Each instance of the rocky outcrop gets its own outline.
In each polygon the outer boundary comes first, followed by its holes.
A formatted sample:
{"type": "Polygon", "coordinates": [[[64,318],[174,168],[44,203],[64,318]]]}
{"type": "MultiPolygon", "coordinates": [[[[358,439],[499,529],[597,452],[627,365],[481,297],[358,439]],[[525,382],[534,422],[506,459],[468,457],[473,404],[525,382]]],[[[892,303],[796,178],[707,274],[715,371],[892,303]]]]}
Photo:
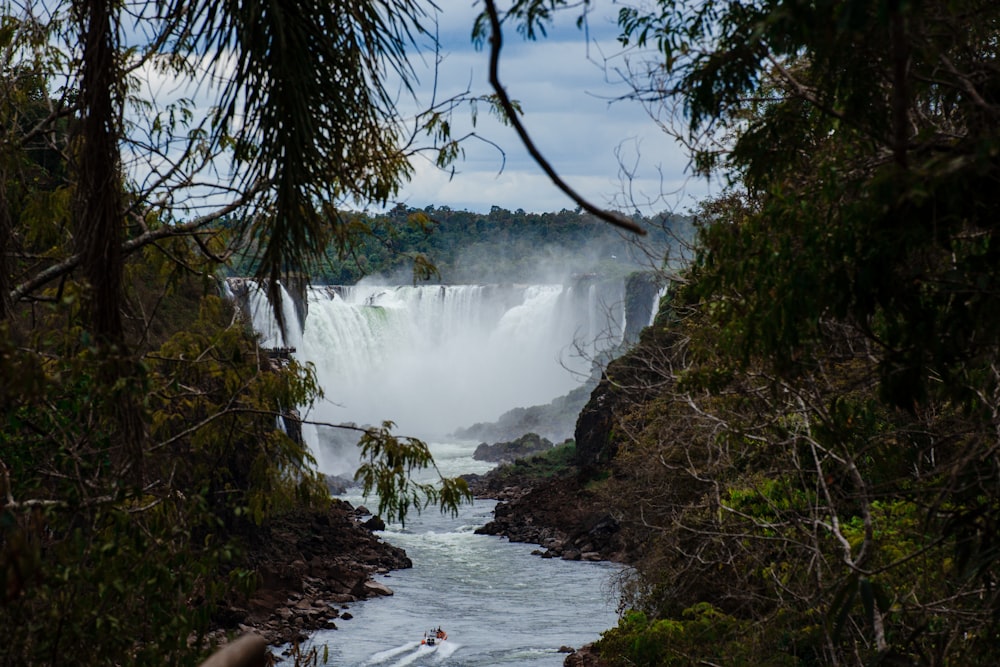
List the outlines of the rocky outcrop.
{"type": "MultiPolygon", "coordinates": [[[[478,534],[503,536],[514,542],[538,544],[541,548],[534,553],[546,558],[561,558],[567,560],[602,560],[625,561],[627,556],[624,543],[620,538],[618,522],[609,514],[597,494],[587,489],[575,475],[565,475],[558,478],[536,482],[530,486],[511,486],[490,495],[500,501],[495,507],[493,520],[477,530],[478,534]]],[[[488,481],[484,480],[477,489],[488,489],[488,481]]]]}
{"type": "Polygon", "coordinates": [[[452,435],[458,439],[496,442],[513,440],[527,433],[535,433],[554,442],[560,442],[572,436],[577,417],[600,378],[598,373],[593,378],[588,380],[581,386],[545,405],[515,408],[501,415],[496,422],[481,422],[455,431],[452,435]]]}
{"type": "Polygon", "coordinates": [[[617,449],[611,441],[614,409],[622,398],[622,388],[611,382],[605,377],[594,390],[589,401],[582,410],[578,418],[575,433],[576,443],[576,463],[583,468],[595,467],[610,461],[617,449]]]}
{"type": "Polygon", "coordinates": [[[636,352],[628,354],[611,363],[578,418],[574,453],[575,472],[548,479],[519,479],[510,476],[518,466],[509,466],[492,471],[481,478],[470,480],[470,486],[476,494],[499,499],[493,520],[478,532],[505,536],[514,541],[541,544],[540,555],[570,559],[606,559],[630,563],[640,546],[626,543],[617,519],[609,513],[607,503],[587,485],[594,479],[614,473],[613,463],[622,429],[617,428],[616,416],[626,414],[631,407],[653,395],[665,380],[662,372],[646,361],[641,351],[646,345],[667,351],[674,344],[673,335],[665,326],[648,327],[643,333],[636,352]]]}
{"type": "Polygon", "coordinates": [[[324,512],[296,511],[262,527],[247,548],[247,566],[255,572],[259,584],[250,596],[234,598],[216,614],[217,637],[232,632],[259,634],[272,646],[301,641],[316,629],[337,627],[335,623],[350,620],[349,606],[352,602],[393,594],[388,587],[372,580],[372,575],[410,567],[412,563],[403,550],[381,541],[365,524],[378,526],[364,508],[355,509],[346,501],[334,500],[331,508],[324,512]]]}
{"type": "Polygon", "coordinates": [[[560,442],[573,437],[579,415],[583,411],[602,376],[601,370],[614,358],[638,341],[641,333],[649,324],[658,306],[658,295],[663,282],[660,274],[648,271],[629,273],[622,288],[609,290],[610,286],[623,284],[595,276],[579,276],[574,292],[581,295],[586,293],[586,288],[591,285],[608,292],[601,302],[614,304],[624,300],[625,327],[622,344],[601,352],[594,361],[593,373],[581,386],[547,404],[515,408],[501,415],[496,422],[481,422],[457,430],[451,435],[460,439],[496,442],[513,440],[527,433],[536,433],[555,442],[560,442]]]}
{"type": "Polygon", "coordinates": [[[587,645],[569,654],[565,659],[563,663],[564,667],[607,667],[608,663],[600,658],[600,655],[592,645],[587,645]]]}
{"type": "Polygon", "coordinates": [[[641,331],[651,323],[655,311],[658,307],[658,296],[662,283],[662,278],[656,273],[649,271],[631,273],[626,277],[624,295],[625,327],[623,334],[623,343],[627,346],[633,345],[639,340],[641,331]]]}
{"type": "MultiPolygon", "coordinates": [[[[297,321],[286,323],[288,326],[301,328],[304,324],[308,313],[308,300],[305,295],[309,285],[309,277],[299,273],[285,275],[282,281],[291,300],[297,321]]],[[[232,302],[248,321],[252,320],[250,304],[251,290],[265,289],[265,284],[255,278],[245,277],[230,277],[225,279],[226,284],[224,291],[230,297],[232,302]]]]}
{"type": "Polygon", "coordinates": [[[492,445],[481,443],[474,452],[473,457],[476,460],[503,463],[508,463],[518,459],[550,449],[555,445],[551,441],[534,433],[528,433],[510,442],[499,442],[492,445]]]}
{"type": "MultiPolygon", "coordinates": [[[[648,361],[656,350],[668,350],[672,348],[678,335],[665,327],[658,324],[644,330],[635,349],[610,363],[580,414],[577,421],[574,435],[576,444],[576,463],[582,470],[591,471],[608,466],[618,451],[618,442],[614,436],[616,416],[626,414],[631,407],[643,403],[657,393],[665,380],[663,371],[648,361]]],[[[661,312],[657,317],[666,317],[661,312]]]]}

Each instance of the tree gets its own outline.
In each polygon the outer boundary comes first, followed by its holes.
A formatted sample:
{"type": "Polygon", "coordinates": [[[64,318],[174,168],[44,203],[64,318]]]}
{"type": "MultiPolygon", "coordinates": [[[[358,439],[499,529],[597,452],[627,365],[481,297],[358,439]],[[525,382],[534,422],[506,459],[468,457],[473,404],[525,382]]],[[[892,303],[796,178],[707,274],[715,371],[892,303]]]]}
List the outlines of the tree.
{"type": "Polygon", "coordinates": [[[618,448],[616,495],[650,545],[628,600],[642,612],[605,638],[609,656],[652,664],[691,664],[700,660],[755,664],[992,664],[997,656],[995,609],[996,446],[999,324],[996,283],[997,179],[997,8],[988,2],[691,2],[664,0],[647,10],[622,9],[623,42],[656,47],[659,59],[632,68],[635,96],[671,115],[674,131],[695,149],[691,162],[700,172],[728,178],[732,191],[702,207],[699,256],[673,301],[675,319],[646,346],[640,367],[657,369],[653,378],[608,372],[619,386],[637,385],[633,407],[619,415],[609,441],[618,448]]]}
{"type": "MultiPolygon", "coordinates": [[[[310,368],[273,363],[217,294],[216,269],[240,242],[260,249],[257,274],[276,290],[276,279],[318,257],[343,223],[337,211],[344,200],[387,202],[406,175],[420,135],[434,133],[426,147],[452,155],[451,136],[418,117],[409,130],[395,106],[394,80],[410,85],[406,52],[423,32],[424,8],[416,1],[325,3],[120,3],[80,0],[69,3],[3,3],[0,15],[0,288],[0,411],[4,416],[0,430],[0,626],[19,629],[0,646],[1,662],[32,664],[60,662],[71,647],[79,664],[193,663],[214,602],[229,588],[253,582],[235,559],[240,541],[253,527],[300,503],[322,505],[325,492],[304,444],[279,431],[276,419],[319,395],[310,368]],[[189,85],[176,100],[143,93],[158,76],[189,85]],[[213,96],[211,113],[198,113],[195,83],[213,96]]],[[[404,469],[431,464],[421,443],[372,430],[368,479],[382,491],[399,491],[410,501],[404,469]]],[[[447,480],[434,498],[453,508],[463,497],[464,484],[447,480]]],[[[429,110],[438,124],[459,102],[451,100],[429,110]]],[[[402,516],[409,502],[387,507],[402,516]]]]}
{"type": "MultiPolygon", "coordinates": [[[[8,0],[0,5],[0,359],[3,376],[19,382],[0,385],[0,566],[5,582],[0,625],[26,629],[1,647],[6,663],[59,662],[66,647],[87,647],[73,658],[80,663],[192,662],[222,572],[234,583],[247,581],[247,573],[230,563],[240,534],[299,502],[322,502],[322,489],[305,447],[276,428],[276,418],[318,396],[310,369],[273,364],[216,296],[215,270],[238,248],[254,248],[256,275],[268,288],[280,319],[278,279],[307,269],[333,243],[342,254],[368,229],[340,213],[345,203],[386,204],[410,172],[409,157],[429,149],[443,168],[460,155],[460,137],[451,137],[449,117],[465,99],[437,101],[415,118],[403,119],[395,101],[413,83],[406,53],[431,36],[425,29],[430,5],[413,0],[254,2],[115,2],[91,0],[41,4],[8,0]],[[172,96],[152,85],[160,79],[181,92],[172,96]]],[[[445,480],[441,488],[413,486],[404,476],[411,468],[432,465],[422,442],[392,436],[386,427],[366,433],[364,483],[383,492],[384,507],[400,516],[429,497],[449,509],[468,494],[463,482],[445,480]]],[[[516,105],[496,82],[496,95],[483,98],[516,125],[516,105]]],[[[501,41],[497,28],[491,55],[494,74],[501,41]]]]}

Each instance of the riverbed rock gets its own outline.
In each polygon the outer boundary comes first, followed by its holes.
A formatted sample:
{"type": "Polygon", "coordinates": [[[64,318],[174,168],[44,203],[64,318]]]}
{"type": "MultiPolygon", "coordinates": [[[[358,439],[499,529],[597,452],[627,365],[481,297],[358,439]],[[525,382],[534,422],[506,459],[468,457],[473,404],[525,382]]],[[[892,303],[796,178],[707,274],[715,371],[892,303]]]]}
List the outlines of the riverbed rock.
{"type": "Polygon", "coordinates": [[[386,525],[384,521],[381,517],[373,516],[362,524],[366,529],[373,531],[383,531],[386,529],[386,525]]]}
{"type": "Polygon", "coordinates": [[[317,629],[335,627],[333,620],[352,618],[343,605],[354,601],[392,594],[390,589],[372,580],[373,575],[386,571],[411,567],[412,563],[403,550],[382,541],[360,522],[360,517],[349,503],[335,499],[328,511],[299,511],[286,515],[261,528],[247,547],[247,562],[257,572],[259,585],[251,595],[245,598],[236,595],[216,616],[219,631],[239,630],[256,632],[273,646],[294,642],[317,629]]]}
{"type": "Polygon", "coordinates": [[[519,458],[523,458],[544,451],[553,447],[553,442],[534,433],[527,433],[509,442],[498,442],[494,444],[480,443],[472,455],[475,460],[503,463],[509,463],[519,458]]]}
{"type": "Polygon", "coordinates": [[[371,581],[367,581],[365,584],[365,589],[368,597],[383,596],[390,596],[394,595],[394,591],[387,586],[379,582],[371,581]]]}
{"type": "Polygon", "coordinates": [[[517,493],[511,493],[495,507],[493,520],[478,529],[476,533],[503,536],[514,542],[534,543],[546,548],[540,555],[547,558],[557,557],[569,560],[581,560],[585,551],[588,555],[587,560],[599,559],[626,562],[625,546],[621,536],[618,522],[611,516],[599,495],[587,488],[586,481],[574,474],[568,474],[535,482],[533,486],[520,487],[517,493]]]}
{"type": "Polygon", "coordinates": [[[563,667],[608,667],[608,663],[602,660],[597,652],[592,645],[587,645],[569,654],[564,660],[563,667]]]}

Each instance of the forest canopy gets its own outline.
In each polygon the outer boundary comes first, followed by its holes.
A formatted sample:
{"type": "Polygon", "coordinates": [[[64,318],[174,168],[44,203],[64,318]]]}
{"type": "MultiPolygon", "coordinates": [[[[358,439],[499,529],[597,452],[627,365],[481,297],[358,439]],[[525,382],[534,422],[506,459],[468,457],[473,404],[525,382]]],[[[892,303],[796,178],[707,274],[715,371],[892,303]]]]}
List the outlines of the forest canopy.
{"type": "MultiPolygon", "coordinates": [[[[494,205],[488,214],[431,205],[419,209],[400,204],[381,214],[346,212],[340,215],[350,220],[358,239],[342,251],[330,245],[324,258],[308,273],[313,283],[352,284],[364,277],[401,284],[417,281],[430,281],[455,284],[558,282],[574,275],[597,273],[609,277],[622,277],[633,271],[674,271],[690,259],[694,230],[691,217],[665,212],[648,217],[636,212],[630,219],[648,233],[640,242],[633,234],[622,232],[580,210],[528,214],[522,210],[510,211],[494,205]]],[[[256,251],[248,246],[229,265],[233,275],[254,275],[256,251]]]]}
{"type": "Polygon", "coordinates": [[[654,46],[659,56],[629,69],[634,91],[691,150],[693,168],[729,183],[728,191],[700,206],[697,259],[671,292],[670,306],[635,354],[607,370],[622,409],[604,443],[617,471],[607,496],[647,549],[622,603],[630,612],[601,642],[604,657],[621,665],[762,664],[988,665],[1000,656],[997,544],[1000,318],[997,227],[1000,130],[1000,7],[986,1],[840,1],[772,0],[748,3],[664,0],[642,8],[624,7],[619,15],[623,44],[654,46]]]}

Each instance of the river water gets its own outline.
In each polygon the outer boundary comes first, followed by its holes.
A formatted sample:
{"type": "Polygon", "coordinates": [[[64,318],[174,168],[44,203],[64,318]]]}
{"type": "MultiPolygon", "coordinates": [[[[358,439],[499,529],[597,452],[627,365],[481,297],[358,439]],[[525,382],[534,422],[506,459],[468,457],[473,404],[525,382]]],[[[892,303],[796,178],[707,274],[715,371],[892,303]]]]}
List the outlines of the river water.
{"type": "MultiPolygon", "coordinates": [[[[311,422],[375,424],[389,418],[397,424],[396,433],[424,437],[443,476],[486,472],[493,466],[471,458],[477,443],[449,441],[441,435],[478,421],[493,421],[511,407],[544,404],[578,386],[591,370],[590,358],[619,342],[624,329],[623,284],[586,281],[547,285],[359,286],[309,289],[306,321],[299,323],[289,295],[283,300],[286,322],[300,324],[281,336],[262,291],[250,288],[247,304],[264,346],[292,346],[298,360],[312,364],[327,397],[304,415],[311,422]]],[[[479,501],[461,508],[458,517],[442,516],[432,508],[400,525],[389,525],[381,538],[405,549],[414,567],[379,578],[396,594],[351,605],[352,620],[337,620],[338,629],[317,632],[310,641],[331,665],[372,667],[505,665],[560,666],[564,659],[560,646],[578,647],[598,639],[601,632],[617,624],[612,584],[620,566],[606,563],[569,562],[530,555],[537,545],[512,544],[498,537],[474,535],[474,530],[492,519],[493,502],[479,501]],[[440,626],[448,632],[448,640],[434,649],[419,644],[425,630],[440,626]]],[[[302,430],[322,472],[350,476],[359,464],[357,448],[341,441],[336,430],[306,422],[302,430]]],[[[354,495],[344,497],[354,504],[377,508],[377,502],[354,495]]]]}
{"type": "MultiPolygon", "coordinates": [[[[494,501],[479,501],[462,507],[457,517],[442,515],[432,508],[408,518],[405,525],[388,525],[381,538],[405,549],[414,564],[412,569],[396,571],[376,578],[394,591],[393,596],[356,603],[350,607],[351,620],[337,619],[338,629],[317,631],[306,648],[315,645],[321,658],[326,653],[330,665],[385,667],[444,665],[458,667],[496,665],[541,667],[562,665],[565,655],[558,650],[564,646],[576,648],[600,638],[600,633],[617,624],[612,585],[620,566],[609,563],[574,562],[541,558],[530,553],[537,545],[511,543],[501,538],[474,534],[475,529],[491,520],[494,501]],[[441,626],[449,637],[436,648],[420,645],[424,631],[441,626]]],[[[473,443],[429,443],[442,474],[449,476],[464,472],[485,472],[492,465],[472,460],[473,443]]],[[[355,505],[377,506],[377,500],[345,495],[355,505]]]]}

